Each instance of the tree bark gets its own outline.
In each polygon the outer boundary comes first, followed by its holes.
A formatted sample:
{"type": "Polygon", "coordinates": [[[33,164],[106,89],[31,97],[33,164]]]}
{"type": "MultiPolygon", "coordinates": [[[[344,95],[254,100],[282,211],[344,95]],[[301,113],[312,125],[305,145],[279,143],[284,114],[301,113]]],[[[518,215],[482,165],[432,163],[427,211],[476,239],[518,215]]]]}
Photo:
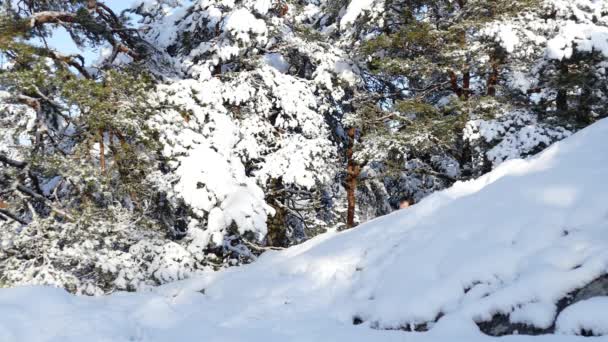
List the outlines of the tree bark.
{"type": "Polygon", "coordinates": [[[88,79],[92,78],[90,74],[85,67],[84,58],[79,55],[64,55],[52,50],[48,50],[48,56],[53,59],[59,62],[75,68],[82,76],[88,79]]]}
{"type": "Polygon", "coordinates": [[[6,155],[0,154],[0,163],[3,163],[16,168],[23,169],[27,166],[27,163],[26,162],[14,160],[7,157],[6,155]]]}
{"type": "Polygon", "coordinates": [[[499,72],[498,67],[498,63],[494,61],[492,63],[492,70],[488,79],[487,84],[487,95],[490,96],[494,97],[496,94],[496,86],[498,82],[499,72]]]}
{"type": "Polygon", "coordinates": [[[347,174],[346,179],[347,201],[348,205],[347,210],[346,228],[351,228],[355,226],[354,217],[355,219],[356,199],[357,180],[360,173],[360,165],[357,164],[353,157],[353,153],[356,131],[355,127],[348,130],[349,143],[347,151],[347,174]]]}
{"type": "MultiPolygon", "coordinates": [[[[564,85],[560,84],[557,86],[559,87],[556,98],[556,106],[559,113],[563,115],[567,113],[568,111],[567,89],[564,85]]],[[[566,79],[569,72],[568,65],[565,63],[561,63],[560,68],[560,76],[566,79]]]]}
{"type": "Polygon", "coordinates": [[[285,188],[282,179],[278,178],[279,179],[272,179],[269,185],[270,193],[266,198],[266,202],[275,210],[275,214],[269,217],[267,222],[268,230],[266,238],[267,246],[278,247],[287,247],[287,235],[285,219],[286,217],[286,210],[283,204],[285,200],[285,188]]]}
{"type": "Polygon", "coordinates": [[[462,89],[459,87],[456,73],[453,71],[449,71],[450,82],[452,91],[459,97],[462,95],[462,89]]]}
{"type": "Polygon", "coordinates": [[[36,26],[45,24],[50,23],[57,24],[63,22],[69,23],[73,23],[76,19],[76,14],[67,12],[47,11],[42,12],[38,12],[31,16],[29,20],[30,24],[30,28],[34,28],[36,26]]]}
{"type": "Polygon", "coordinates": [[[558,111],[562,114],[566,113],[568,110],[567,94],[567,90],[563,89],[559,89],[557,93],[556,102],[556,106],[558,111]]]}
{"type": "Polygon", "coordinates": [[[469,100],[470,90],[470,70],[466,68],[463,72],[463,82],[462,95],[465,101],[469,100]]]}
{"type": "Polygon", "coordinates": [[[87,3],[87,10],[91,13],[95,12],[95,11],[97,7],[97,1],[95,0],[88,0],[87,3]]]}

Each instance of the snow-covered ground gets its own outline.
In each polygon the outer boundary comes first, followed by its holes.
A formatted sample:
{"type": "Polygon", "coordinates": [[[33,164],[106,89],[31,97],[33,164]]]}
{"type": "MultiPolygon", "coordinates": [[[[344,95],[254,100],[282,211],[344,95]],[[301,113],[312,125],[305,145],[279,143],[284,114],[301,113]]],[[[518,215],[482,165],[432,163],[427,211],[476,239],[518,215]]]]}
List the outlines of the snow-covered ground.
{"type": "MultiPolygon", "coordinates": [[[[430,196],[415,206],[372,221],[347,232],[326,234],[281,252],[267,252],[255,263],[138,293],[117,293],[104,297],[75,297],[57,288],[27,287],[0,290],[0,341],[118,341],[466,341],[471,342],[497,339],[483,334],[474,322],[489,321],[496,313],[509,314],[511,322],[532,324],[541,330],[555,324],[556,335],[532,336],[519,335],[500,338],[509,341],[575,341],[588,339],[574,335],[591,330],[598,334],[608,332],[608,297],[589,298],[567,307],[556,318],[559,300],[608,272],[608,120],[604,120],[558,143],[533,159],[507,161],[490,174],[430,196]],[[408,327],[425,327],[428,332],[408,332],[408,327]]],[[[606,335],[595,340],[608,340],[606,335]]]]}

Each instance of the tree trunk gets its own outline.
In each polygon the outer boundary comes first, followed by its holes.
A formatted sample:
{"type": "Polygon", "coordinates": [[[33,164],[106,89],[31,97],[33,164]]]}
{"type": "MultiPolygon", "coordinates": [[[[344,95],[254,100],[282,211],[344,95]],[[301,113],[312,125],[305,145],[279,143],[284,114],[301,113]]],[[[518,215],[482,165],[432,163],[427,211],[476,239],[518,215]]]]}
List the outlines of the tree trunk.
{"type": "Polygon", "coordinates": [[[557,93],[556,102],[556,106],[559,113],[563,115],[568,111],[567,93],[567,89],[559,89],[557,93]]]}
{"type": "MultiPolygon", "coordinates": [[[[566,115],[568,111],[567,90],[566,86],[562,84],[558,84],[559,89],[557,93],[556,102],[557,111],[562,115],[566,115]]],[[[561,63],[560,68],[561,77],[566,79],[569,72],[568,64],[561,63]]]]}
{"type": "Polygon", "coordinates": [[[496,86],[498,82],[499,71],[498,68],[498,64],[496,61],[492,61],[492,70],[488,79],[487,84],[487,95],[490,96],[494,97],[496,94],[496,86]]]}
{"type": "Polygon", "coordinates": [[[462,93],[462,89],[458,86],[458,82],[456,73],[453,71],[449,71],[450,82],[452,91],[459,97],[461,97],[462,93]]]}
{"type": "Polygon", "coordinates": [[[266,201],[275,211],[274,215],[268,217],[267,228],[266,245],[274,247],[286,247],[288,244],[286,224],[285,220],[286,218],[286,209],[280,204],[285,202],[286,193],[282,178],[271,179],[269,183],[269,193],[266,197],[266,201]]]}
{"type": "Polygon", "coordinates": [[[348,202],[347,213],[346,227],[351,228],[355,226],[354,217],[355,219],[356,196],[357,180],[360,173],[360,165],[357,164],[353,157],[353,151],[356,131],[355,127],[348,130],[349,143],[347,151],[347,174],[346,179],[347,201],[348,202]]]}
{"type": "Polygon", "coordinates": [[[468,68],[463,71],[463,85],[462,94],[465,101],[467,101],[469,97],[470,91],[470,72],[468,68]]]}

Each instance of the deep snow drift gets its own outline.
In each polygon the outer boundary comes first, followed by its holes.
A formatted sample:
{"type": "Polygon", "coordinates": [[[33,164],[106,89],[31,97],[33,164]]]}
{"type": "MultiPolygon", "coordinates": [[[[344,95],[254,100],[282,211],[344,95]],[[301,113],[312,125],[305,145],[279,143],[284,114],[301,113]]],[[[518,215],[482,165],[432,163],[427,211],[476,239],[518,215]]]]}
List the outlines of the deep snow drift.
{"type": "Polygon", "coordinates": [[[591,330],[598,334],[607,332],[608,298],[597,297],[578,302],[566,308],[557,316],[557,303],[569,293],[588,284],[608,272],[608,143],[608,120],[604,120],[551,147],[533,159],[507,161],[488,175],[435,194],[416,205],[342,233],[329,233],[282,252],[268,252],[252,264],[161,287],[146,293],[117,293],[110,296],[93,298],[72,296],[59,289],[32,287],[0,290],[0,341],[409,341],[478,341],[495,339],[481,333],[475,322],[487,321],[499,313],[509,315],[511,322],[532,324],[541,330],[555,324],[556,335],[505,337],[510,341],[566,341],[587,339],[573,335],[591,330]],[[406,332],[411,327],[424,327],[428,332],[406,332]]]}

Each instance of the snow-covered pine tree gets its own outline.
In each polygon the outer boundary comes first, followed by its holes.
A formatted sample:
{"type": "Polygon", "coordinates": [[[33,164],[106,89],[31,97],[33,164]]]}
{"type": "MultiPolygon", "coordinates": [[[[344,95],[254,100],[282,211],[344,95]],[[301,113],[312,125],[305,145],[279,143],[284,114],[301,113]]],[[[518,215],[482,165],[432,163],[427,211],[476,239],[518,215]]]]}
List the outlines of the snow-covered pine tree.
{"type": "MultiPolygon", "coordinates": [[[[508,159],[531,155],[603,115],[603,111],[594,105],[604,96],[606,80],[604,70],[606,59],[601,47],[606,43],[605,4],[591,1],[569,2],[557,1],[488,1],[375,1],[368,2],[352,27],[357,29],[355,44],[361,47],[352,59],[357,60],[365,83],[353,111],[347,117],[346,125],[357,129],[354,159],[361,169],[357,198],[362,204],[358,214],[365,220],[369,213],[387,206],[377,198],[385,198],[394,209],[403,198],[417,200],[458,180],[478,176],[508,159]]],[[[346,11],[358,2],[351,2],[346,11]]]]}
{"type": "MultiPolygon", "coordinates": [[[[66,287],[75,292],[95,294],[119,289],[134,289],[187,277],[198,271],[251,260],[268,246],[284,246],[296,243],[342,221],[335,208],[337,171],[341,162],[338,152],[340,105],[356,78],[344,52],[314,30],[319,19],[310,17],[309,9],[286,2],[250,2],[200,1],[193,4],[174,1],[144,1],[132,9],[141,16],[142,40],[124,20],[99,2],[95,8],[85,1],[66,4],[51,1],[46,6],[5,4],[7,22],[32,22],[27,18],[52,16],[41,28],[54,25],[66,26],[78,44],[96,44],[103,41],[111,48],[96,69],[86,68],[78,55],[57,59],[56,63],[48,63],[49,49],[22,42],[16,35],[7,39],[4,89],[9,98],[33,85],[41,90],[34,109],[10,103],[5,122],[16,133],[7,135],[3,163],[12,166],[3,177],[7,182],[22,178],[30,186],[29,173],[36,172],[42,192],[28,194],[49,207],[44,212],[18,201],[18,187],[1,195],[12,214],[9,226],[1,232],[2,246],[0,277],[8,284],[43,283],[66,287]],[[37,134],[27,130],[41,117],[56,123],[40,143],[33,145],[26,140],[37,134]],[[23,57],[30,63],[23,67],[11,47],[24,45],[23,57]],[[27,112],[31,120],[21,123],[13,119],[18,108],[27,112]],[[131,76],[148,68],[152,79],[131,76]],[[134,43],[115,32],[134,32],[134,43]],[[23,72],[32,69],[32,64],[41,65],[36,74],[23,72]]],[[[39,31],[29,29],[18,32],[34,38],[39,31]]]]}
{"type": "Polygon", "coordinates": [[[157,168],[158,134],[150,125],[150,117],[160,110],[149,97],[154,85],[140,62],[151,49],[119,16],[101,2],[89,1],[2,2],[2,71],[0,75],[2,87],[2,142],[0,146],[2,214],[0,279],[7,284],[41,283],[65,287],[75,292],[97,294],[116,289],[133,289],[143,284],[156,284],[186,276],[192,269],[188,254],[166,238],[166,230],[153,218],[160,208],[159,193],[149,173],[157,168]],[[45,39],[57,25],[66,29],[78,46],[96,46],[102,44],[110,48],[108,58],[96,68],[87,68],[81,56],[64,54],[36,41],[45,39]],[[111,64],[119,55],[128,57],[133,63],[120,67],[111,64]]]}
{"type": "Polygon", "coordinates": [[[187,236],[197,235],[200,244],[225,245],[232,234],[249,235],[250,240],[277,246],[285,246],[302,240],[326,224],[319,219],[329,187],[334,180],[339,160],[334,140],[339,104],[346,95],[345,91],[354,81],[354,74],[343,52],[322,37],[315,36],[305,19],[299,18],[306,12],[295,3],[280,1],[201,1],[190,7],[179,7],[176,3],[144,2],[136,9],[144,18],[147,39],[159,49],[159,65],[170,65],[175,76],[168,75],[159,92],[159,99],[185,109],[187,115],[174,110],[160,113],[156,121],[170,171],[166,176],[168,196],[172,202],[184,201],[193,212],[187,236]]]}
{"type": "Polygon", "coordinates": [[[468,122],[465,135],[472,148],[473,159],[487,159],[494,167],[506,160],[534,154],[555,141],[563,138],[575,131],[608,114],[599,104],[606,95],[606,76],[605,67],[608,60],[608,55],[605,44],[608,39],[608,12],[605,2],[583,1],[545,0],[525,11],[501,21],[489,23],[479,34],[480,38],[497,42],[506,53],[500,67],[498,91],[506,101],[494,111],[493,117],[476,119],[468,122]]]}

